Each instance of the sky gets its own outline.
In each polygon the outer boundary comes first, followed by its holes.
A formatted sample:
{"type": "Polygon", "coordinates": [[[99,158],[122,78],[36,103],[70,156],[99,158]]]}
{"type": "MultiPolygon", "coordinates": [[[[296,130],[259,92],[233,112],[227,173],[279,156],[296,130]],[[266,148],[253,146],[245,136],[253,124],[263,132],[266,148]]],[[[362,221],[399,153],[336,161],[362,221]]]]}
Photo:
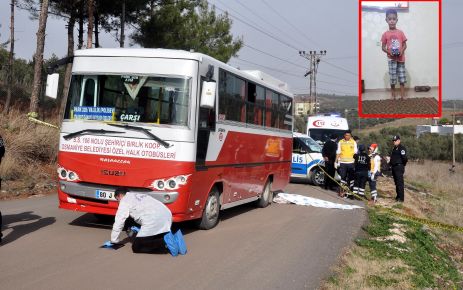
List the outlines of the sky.
{"type": "MultiPolygon", "coordinates": [[[[358,95],[358,21],[359,13],[357,0],[282,0],[207,0],[216,7],[216,12],[220,14],[227,10],[233,23],[231,31],[234,36],[242,38],[245,44],[236,56],[229,61],[230,65],[244,69],[261,70],[289,84],[291,91],[295,93],[307,93],[309,81],[304,75],[310,62],[299,55],[299,51],[324,50],[328,51],[318,66],[317,83],[317,92],[341,95],[358,95]]],[[[442,0],[442,95],[444,100],[455,99],[463,99],[463,93],[460,88],[463,63],[463,35],[460,30],[463,25],[461,14],[463,10],[463,0],[442,0]]],[[[30,59],[35,52],[38,21],[30,19],[28,12],[16,8],[15,21],[16,57],[30,59]]],[[[65,56],[67,43],[65,21],[49,15],[47,26],[47,34],[45,46],[45,59],[54,53],[59,57],[65,56]]],[[[0,44],[8,40],[9,26],[10,0],[0,0],[0,44]]],[[[106,33],[99,36],[102,47],[118,47],[115,36],[106,33]]],[[[128,37],[125,42],[131,42],[128,37]]]]}

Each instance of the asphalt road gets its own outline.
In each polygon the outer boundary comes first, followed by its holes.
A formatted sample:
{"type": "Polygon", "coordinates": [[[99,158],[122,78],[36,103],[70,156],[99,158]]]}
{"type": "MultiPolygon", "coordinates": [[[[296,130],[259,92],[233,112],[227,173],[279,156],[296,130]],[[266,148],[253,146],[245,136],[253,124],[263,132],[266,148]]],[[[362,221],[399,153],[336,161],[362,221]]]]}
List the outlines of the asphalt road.
{"type": "MultiPolygon", "coordinates": [[[[4,238],[0,248],[0,289],[210,289],[290,289],[317,288],[322,280],[330,275],[330,267],[336,263],[345,248],[351,244],[366,220],[365,210],[337,210],[287,204],[275,204],[263,209],[245,205],[224,211],[219,226],[209,231],[196,230],[190,223],[175,224],[184,232],[188,253],[184,256],[172,257],[168,254],[132,254],[130,244],[116,251],[98,248],[110,237],[111,224],[98,222],[92,215],[58,209],[56,195],[0,202],[0,209],[3,215],[3,228],[4,238]]],[[[342,203],[346,202],[331,193],[306,184],[290,184],[285,191],[342,203]]]]}

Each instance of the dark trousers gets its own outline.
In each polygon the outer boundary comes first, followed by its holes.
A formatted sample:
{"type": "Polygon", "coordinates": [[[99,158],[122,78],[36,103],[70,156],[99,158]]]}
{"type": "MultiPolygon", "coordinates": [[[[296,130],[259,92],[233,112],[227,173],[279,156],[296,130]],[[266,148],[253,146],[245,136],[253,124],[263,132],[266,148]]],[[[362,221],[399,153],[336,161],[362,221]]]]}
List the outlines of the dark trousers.
{"type": "Polygon", "coordinates": [[[325,175],[324,180],[325,184],[324,185],[325,189],[329,189],[336,186],[336,184],[332,179],[336,178],[335,177],[335,171],[334,162],[331,162],[327,161],[329,162],[325,162],[325,175]]]}
{"type": "Polygon", "coordinates": [[[339,172],[339,174],[341,178],[341,184],[346,186],[351,189],[353,189],[352,188],[354,184],[354,163],[340,163],[339,172]]]}
{"type": "Polygon", "coordinates": [[[151,236],[141,237],[135,237],[132,244],[132,251],[135,253],[167,253],[167,251],[163,237],[164,237],[165,233],[161,233],[161,234],[151,236]]]}
{"type": "Polygon", "coordinates": [[[394,181],[396,188],[396,194],[397,192],[396,200],[399,201],[404,201],[404,173],[405,169],[403,165],[401,164],[397,164],[399,165],[394,165],[392,168],[392,173],[394,181]]]}
{"type": "Polygon", "coordinates": [[[357,171],[359,172],[355,172],[354,192],[355,193],[360,195],[363,196],[365,195],[365,187],[368,177],[368,171],[357,171]]]}

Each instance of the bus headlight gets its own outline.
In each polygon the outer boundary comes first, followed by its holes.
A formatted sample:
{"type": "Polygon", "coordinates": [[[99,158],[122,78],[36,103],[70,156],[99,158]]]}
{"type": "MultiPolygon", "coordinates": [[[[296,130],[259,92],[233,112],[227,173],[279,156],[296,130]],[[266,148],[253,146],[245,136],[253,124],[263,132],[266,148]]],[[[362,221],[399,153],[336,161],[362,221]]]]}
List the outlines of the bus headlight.
{"type": "Polygon", "coordinates": [[[168,187],[171,189],[175,189],[177,185],[178,184],[174,181],[176,180],[170,179],[168,182],[168,187]]]}
{"type": "Polygon", "coordinates": [[[191,174],[187,175],[182,175],[170,177],[163,179],[157,179],[153,181],[149,187],[150,187],[156,190],[175,190],[180,188],[181,186],[186,184],[188,180],[188,178],[191,174]]]}
{"type": "Polygon", "coordinates": [[[77,173],[73,171],[66,169],[63,167],[59,166],[57,170],[58,175],[61,180],[71,181],[75,181],[79,180],[79,177],[77,173]]]}
{"type": "Polygon", "coordinates": [[[161,190],[164,189],[165,184],[163,180],[158,180],[156,183],[156,187],[161,190]]]}

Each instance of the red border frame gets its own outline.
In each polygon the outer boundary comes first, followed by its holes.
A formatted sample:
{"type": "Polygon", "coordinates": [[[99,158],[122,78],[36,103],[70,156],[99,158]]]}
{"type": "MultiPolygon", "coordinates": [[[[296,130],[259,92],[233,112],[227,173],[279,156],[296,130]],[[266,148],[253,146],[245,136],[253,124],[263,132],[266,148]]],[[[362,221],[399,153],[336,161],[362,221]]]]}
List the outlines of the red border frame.
{"type": "Polygon", "coordinates": [[[359,59],[358,68],[359,66],[358,91],[359,95],[358,102],[358,107],[359,117],[366,118],[403,118],[407,117],[412,118],[421,118],[442,117],[442,4],[441,0],[407,0],[410,2],[438,2],[438,26],[439,24],[438,33],[438,102],[438,114],[363,114],[362,109],[362,94],[361,90],[362,68],[362,31],[361,27],[362,21],[362,2],[383,1],[386,0],[358,0],[359,14],[358,20],[359,38],[359,56],[358,61],[359,59]]]}

